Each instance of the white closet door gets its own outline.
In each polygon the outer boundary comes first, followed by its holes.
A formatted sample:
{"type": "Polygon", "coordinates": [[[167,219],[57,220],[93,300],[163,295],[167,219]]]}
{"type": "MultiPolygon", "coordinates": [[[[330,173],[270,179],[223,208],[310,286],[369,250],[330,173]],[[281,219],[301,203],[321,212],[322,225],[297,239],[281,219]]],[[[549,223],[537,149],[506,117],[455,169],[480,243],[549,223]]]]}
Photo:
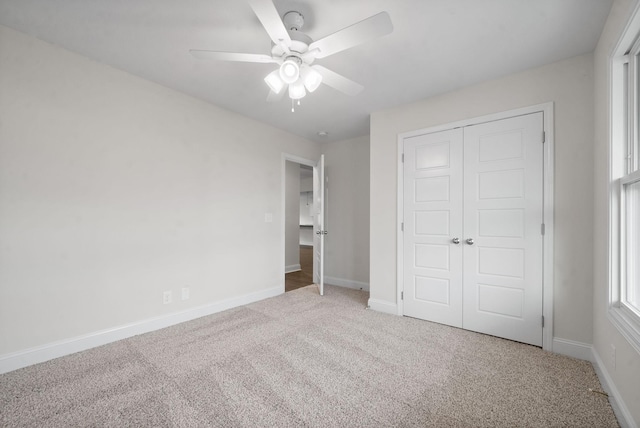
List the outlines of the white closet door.
{"type": "Polygon", "coordinates": [[[539,346],[542,346],[542,268],[543,244],[541,230],[543,219],[543,119],[541,112],[464,128],[464,228],[463,328],[539,346]]]}
{"type": "Polygon", "coordinates": [[[452,243],[454,237],[462,242],[462,129],[456,129],[404,139],[404,267],[404,314],[410,316],[455,326],[462,327],[462,244],[452,243]]]}

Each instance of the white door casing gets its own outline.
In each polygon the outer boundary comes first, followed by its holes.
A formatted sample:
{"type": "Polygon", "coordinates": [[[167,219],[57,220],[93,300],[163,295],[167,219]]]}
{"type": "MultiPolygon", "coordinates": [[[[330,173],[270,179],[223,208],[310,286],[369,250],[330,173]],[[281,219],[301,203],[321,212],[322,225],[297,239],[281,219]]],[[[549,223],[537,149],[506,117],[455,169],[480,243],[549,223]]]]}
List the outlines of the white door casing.
{"type": "Polygon", "coordinates": [[[542,346],[542,292],[543,244],[541,230],[543,219],[543,113],[522,116],[404,138],[403,205],[404,220],[402,277],[404,294],[403,314],[542,346]]]}
{"type": "MultiPolygon", "coordinates": [[[[313,280],[318,285],[319,293],[324,295],[324,238],[326,234],[325,225],[325,191],[324,155],[321,155],[320,159],[316,161],[303,158],[292,154],[282,153],[281,176],[281,193],[282,197],[281,208],[283,214],[286,210],[286,162],[289,161],[308,166],[313,168],[313,185],[314,201],[313,205],[314,215],[314,232],[322,231],[322,234],[314,234],[313,280]]],[[[285,216],[282,215],[281,228],[282,232],[281,249],[281,265],[284,266],[285,256],[285,216]]],[[[283,268],[281,280],[283,293],[285,290],[285,276],[283,268]]]]}
{"type": "Polygon", "coordinates": [[[313,169],[314,207],[314,234],[313,238],[314,242],[313,273],[314,281],[317,286],[320,295],[324,295],[324,240],[327,232],[324,228],[325,186],[324,159],[324,155],[322,154],[317,164],[313,169]]]}

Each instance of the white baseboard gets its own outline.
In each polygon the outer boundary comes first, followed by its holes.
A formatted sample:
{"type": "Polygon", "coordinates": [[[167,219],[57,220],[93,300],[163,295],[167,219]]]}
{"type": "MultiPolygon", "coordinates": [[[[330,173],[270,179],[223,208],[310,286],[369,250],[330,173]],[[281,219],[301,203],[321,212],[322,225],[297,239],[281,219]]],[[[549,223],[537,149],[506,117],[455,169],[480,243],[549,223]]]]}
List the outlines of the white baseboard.
{"type": "Polygon", "coordinates": [[[592,345],[580,342],[554,337],[552,347],[552,352],[592,362],[592,345]]]}
{"type": "Polygon", "coordinates": [[[593,365],[604,390],[609,394],[609,401],[618,420],[618,422],[622,428],[638,428],[638,425],[634,421],[632,416],[623,400],[622,400],[619,392],[616,387],[603,362],[596,350],[592,347],[592,359],[593,365]]]}
{"type": "Polygon", "coordinates": [[[285,266],[285,274],[288,273],[299,271],[301,270],[301,265],[299,264],[293,264],[295,265],[291,265],[285,266]]]}
{"type": "Polygon", "coordinates": [[[82,351],[113,342],[160,329],[184,322],[279,295],[285,291],[282,285],[263,290],[186,310],[145,320],[68,339],[0,356],[0,374],[8,372],[56,358],[82,351]]]}
{"type": "Polygon", "coordinates": [[[369,291],[369,284],[364,282],[328,276],[325,275],[324,278],[325,283],[332,285],[348,288],[356,289],[358,290],[369,291]]]}
{"type": "Polygon", "coordinates": [[[369,308],[376,311],[394,315],[398,315],[397,308],[397,304],[389,302],[370,298],[368,301],[369,308]]]}

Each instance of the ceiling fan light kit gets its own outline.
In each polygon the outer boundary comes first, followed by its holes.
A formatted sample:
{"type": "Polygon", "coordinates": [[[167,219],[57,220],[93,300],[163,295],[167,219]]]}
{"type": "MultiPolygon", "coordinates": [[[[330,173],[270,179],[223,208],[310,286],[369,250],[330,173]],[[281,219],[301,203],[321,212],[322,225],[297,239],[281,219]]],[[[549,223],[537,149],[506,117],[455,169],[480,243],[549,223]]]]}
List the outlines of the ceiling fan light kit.
{"type": "Polygon", "coordinates": [[[271,91],[266,101],[276,101],[280,99],[287,85],[290,100],[300,100],[308,92],[312,93],[323,83],[348,95],[357,95],[364,87],[339,74],[320,66],[311,64],[318,58],[323,58],[393,32],[393,26],[387,12],[381,12],[319,40],[315,41],[300,31],[304,24],[304,16],[296,11],[289,11],[281,18],[272,0],[249,0],[249,4],[260,21],[273,42],[271,57],[261,54],[232,53],[202,50],[190,50],[191,54],[198,59],[207,59],[242,62],[273,63],[280,65],[277,69],[268,74],[264,79],[271,91]]]}

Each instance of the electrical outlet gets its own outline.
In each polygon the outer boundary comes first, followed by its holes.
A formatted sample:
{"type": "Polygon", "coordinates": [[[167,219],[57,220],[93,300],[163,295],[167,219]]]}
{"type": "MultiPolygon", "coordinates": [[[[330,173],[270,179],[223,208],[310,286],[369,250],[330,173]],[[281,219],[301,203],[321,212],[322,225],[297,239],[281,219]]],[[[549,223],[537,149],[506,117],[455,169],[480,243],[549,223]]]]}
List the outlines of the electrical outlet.
{"type": "Polygon", "coordinates": [[[181,298],[183,301],[189,299],[190,295],[190,291],[188,287],[183,287],[181,290],[181,298]]]}
{"type": "Polygon", "coordinates": [[[612,365],[615,372],[616,366],[616,349],[614,345],[612,343],[611,346],[610,353],[611,363],[612,365]]]}
{"type": "Polygon", "coordinates": [[[163,293],[163,304],[170,304],[172,301],[172,292],[170,291],[166,291],[164,292],[163,293]]]}

